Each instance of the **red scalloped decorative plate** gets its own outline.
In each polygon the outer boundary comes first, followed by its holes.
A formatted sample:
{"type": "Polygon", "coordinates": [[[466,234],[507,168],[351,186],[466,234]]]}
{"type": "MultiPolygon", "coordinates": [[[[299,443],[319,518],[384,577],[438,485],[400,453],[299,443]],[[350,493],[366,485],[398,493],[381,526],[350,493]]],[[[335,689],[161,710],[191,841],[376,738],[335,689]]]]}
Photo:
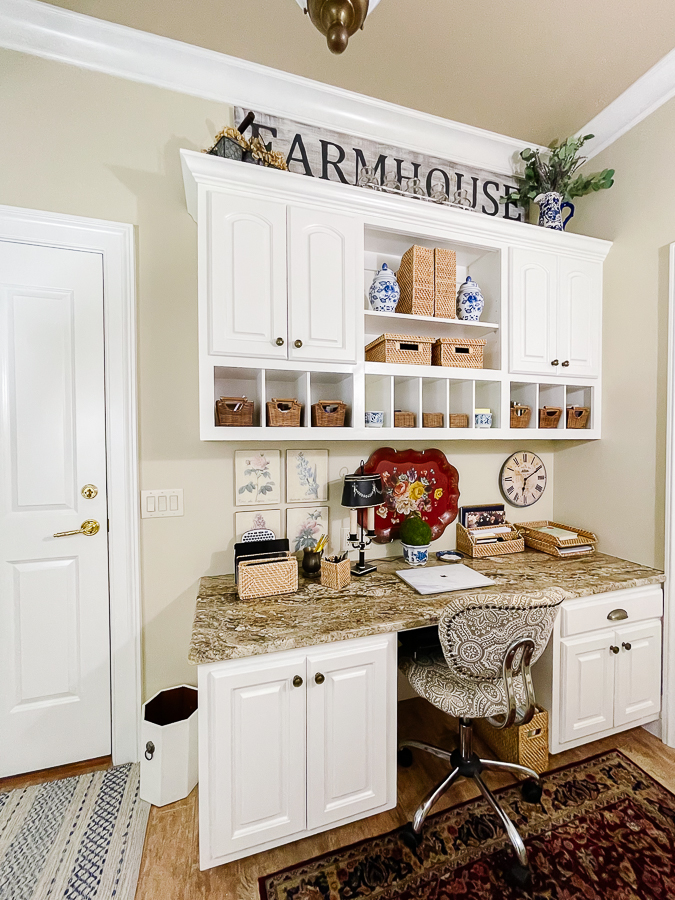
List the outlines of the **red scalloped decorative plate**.
{"type": "Polygon", "coordinates": [[[375,511],[375,543],[387,543],[397,538],[400,524],[410,513],[417,512],[432,528],[432,540],[438,539],[449,524],[455,520],[458,511],[459,489],[459,474],[455,467],[450,464],[442,451],[435,449],[398,451],[392,448],[381,448],[372,453],[365,465],[365,473],[379,473],[382,477],[385,500],[375,511]]]}

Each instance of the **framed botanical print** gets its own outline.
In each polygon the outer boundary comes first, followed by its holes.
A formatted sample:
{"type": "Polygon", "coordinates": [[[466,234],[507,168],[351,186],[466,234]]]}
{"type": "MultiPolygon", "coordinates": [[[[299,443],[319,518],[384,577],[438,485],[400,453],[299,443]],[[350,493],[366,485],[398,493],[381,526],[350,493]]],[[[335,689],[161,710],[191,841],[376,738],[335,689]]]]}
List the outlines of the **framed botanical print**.
{"type": "Polygon", "coordinates": [[[305,507],[287,508],[287,531],[286,535],[289,540],[290,552],[296,552],[315,546],[321,535],[328,533],[328,507],[305,507]]]}
{"type": "Polygon", "coordinates": [[[280,487],[281,475],[281,455],[279,450],[235,451],[235,502],[237,506],[252,506],[277,504],[281,502],[281,491],[280,487]]]}
{"type": "Polygon", "coordinates": [[[235,513],[235,533],[236,541],[241,541],[243,534],[248,531],[256,529],[263,529],[272,531],[277,538],[282,537],[281,520],[281,509],[259,509],[261,510],[241,511],[235,513]]]}
{"type": "Polygon", "coordinates": [[[328,480],[328,450],[287,450],[286,457],[286,498],[288,503],[308,503],[328,500],[327,488],[328,480]]]}

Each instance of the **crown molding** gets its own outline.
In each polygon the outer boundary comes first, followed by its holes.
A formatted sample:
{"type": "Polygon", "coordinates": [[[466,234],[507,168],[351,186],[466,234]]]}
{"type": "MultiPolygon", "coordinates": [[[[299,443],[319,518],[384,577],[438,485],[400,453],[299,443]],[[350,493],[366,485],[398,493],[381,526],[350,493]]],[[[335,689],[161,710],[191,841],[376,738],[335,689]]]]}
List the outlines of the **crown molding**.
{"type": "Polygon", "coordinates": [[[0,0],[0,47],[211,100],[241,106],[362,137],[407,148],[504,175],[512,175],[516,156],[529,143],[438,117],[209,50],[101,20],[35,0],[0,0]]]}
{"type": "Polygon", "coordinates": [[[594,139],[588,143],[586,155],[591,158],[597,155],[675,96],[675,50],[672,50],[584,126],[577,134],[595,134],[594,139]]]}

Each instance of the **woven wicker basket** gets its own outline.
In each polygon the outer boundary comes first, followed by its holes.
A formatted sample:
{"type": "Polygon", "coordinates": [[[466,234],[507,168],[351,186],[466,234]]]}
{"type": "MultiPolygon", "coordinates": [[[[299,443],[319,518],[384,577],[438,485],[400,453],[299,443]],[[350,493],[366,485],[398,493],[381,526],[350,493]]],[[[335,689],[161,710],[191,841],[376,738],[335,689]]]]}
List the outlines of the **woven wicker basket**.
{"type": "Polygon", "coordinates": [[[449,428],[469,428],[469,418],[468,414],[449,414],[449,428]]]}
{"type": "Polygon", "coordinates": [[[444,428],[444,413],[423,413],[423,427],[428,428],[444,428]]]}
{"type": "Polygon", "coordinates": [[[582,407],[567,407],[567,428],[583,429],[587,427],[588,422],[590,415],[590,408],[582,407]]]}
{"type": "Polygon", "coordinates": [[[321,585],[337,590],[341,589],[349,584],[351,579],[351,564],[349,559],[345,559],[337,563],[332,562],[322,559],[321,564],[321,568],[320,581],[321,585]]]}
{"type": "Polygon", "coordinates": [[[412,428],[416,427],[416,416],[414,412],[408,411],[394,410],[394,427],[403,428],[412,428]]]}
{"type": "Polygon", "coordinates": [[[539,409],[539,428],[557,428],[562,414],[562,408],[547,407],[539,409]]]}
{"type": "Polygon", "coordinates": [[[510,408],[510,428],[528,428],[531,418],[531,407],[517,404],[513,404],[510,408]]]}
{"type": "Polygon", "coordinates": [[[382,335],[367,345],[365,349],[365,361],[412,365],[431,365],[431,349],[433,342],[433,338],[388,333],[382,335]]]}
{"type": "Polygon", "coordinates": [[[343,427],[345,423],[345,419],[347,407],[342,401],[320,401],[311,406],[311,423],[313,427],[343,427]]]}
{"type": "Polygon", "coordinates": [[[525,547],[524,540],[515,527],[511,525],[512,531],[509,539],[490,543],[481,544],[475,542],[475,534],[482,532],[491,532],[494,528],[486,527],[473,529],[471,534],[457,521],[456,532],[456,548],[466,555],[473,558],[482,558],[509,554],[524,551],[525,547]]]}
{"type": "Polygon", "coordinates": [[[483,353],[486,341],[482,339],[466,339],[440,338],[435,341],[432,351],[432,364],[438,366],[472,368],[483,368],[483,353]]]}
{"type": "Polygon", "coordinates": [[[413,246],[403,254],[397,277],[400,289],[400,297],[396,307],[396,313],[430,316],[434,316],[434,253],[433,249],[417,246],[413,246]]]}
{"type": "Polygon", "coordinates": [[[434,316],[451,319],[456,318],[456,252],[436,247],[434,251],[434,316]]]}
{"type": "Polygon", "coordinates": [[[536,549],[555,557],[564,558],[567,554],[559,552],[562,549],[583,546],[588,544],[592,545],[590,550],[575,555],[589,555],[595,552],[595,546],[598,540],[595,534],[582,529],[548,520],[542,520],[519,524],[519,529],[523,535],[526,546],[536,549]],[[539,531],[543,527],[556,527],[576,533],[578,538],[564,539],[539,531]]]}
{"type": "Polygon", "coordinates": [[[216,403],[216,421],[218,426],[225,426],[229,427],[240,426],[252,426],[253,422],[254,407],[254,403],[244,396],[242,397],[221,397],[216,403]]]}
{"type": "Polygon", "coordinates": [[[299,403],[297,399],[273,399],[267,402],[267,425],[270,427],[299,427],[301,424],[301,417],[303,405],[299,403]]]}
{"type": "Polygon", "coordinates": [[[548,739],[548,712],[538,705],[532,719],[527,725],[515,726],[501,730],[493,727],[487,719],[475,719],[474,724],[475,732],[496,754],[500,760],[514,763],[529,767],[539,774],[547,771],[549,764],[548,739]]]}
{"type": "Polygon", "coordinates": [[[240,599],[245,600],[296,592],[298,588],[298,560],[289,553],[286,558],[270,561],[254,559],[241,561],[238,565],[238,591],[240,599]]]}

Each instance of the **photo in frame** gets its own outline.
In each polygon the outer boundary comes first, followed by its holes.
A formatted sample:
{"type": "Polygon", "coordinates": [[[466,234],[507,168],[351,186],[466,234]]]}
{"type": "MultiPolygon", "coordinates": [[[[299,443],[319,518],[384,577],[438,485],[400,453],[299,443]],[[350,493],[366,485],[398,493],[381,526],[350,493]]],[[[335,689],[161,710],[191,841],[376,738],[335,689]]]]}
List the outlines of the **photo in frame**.
{"type": "Polygon", "coordinates": [[[286,457],[286,499],[288,503],[306,503],[326,501],[328,497],[328,450],[287,450],[286,457]]]}
{"type": "Polygon", "coordinates": [[[277,539],[282,537],[281,516],[281,509],[262,509],[256,510],[235,512],[235,541],[240,542],[244,533],[251,530],[264,529],[272,531],[277,539]]]}
{"type": "Polygon", "coordinates": [[[487,504],[489,505],[468,506],[460,508],[460,523],[464,528],[469,529],[480,527],[489,527],[503,525],[506,521],[506,517],[504,504],[487,504]]]}
{"type": "Polygon", "coordinates": [[[281,454],[279,450],[235,451],[235,506],[252,506],[277,504],[281,502],[281,454]]]}
{"type": "Polygon", "coordinates": [[[328,534],[328,520],[329,512],[328,507],[287,508],[286,534],[290,544],[290,551],[294,553],[305,549],[314,547],[322,534],[328,534]]]}

